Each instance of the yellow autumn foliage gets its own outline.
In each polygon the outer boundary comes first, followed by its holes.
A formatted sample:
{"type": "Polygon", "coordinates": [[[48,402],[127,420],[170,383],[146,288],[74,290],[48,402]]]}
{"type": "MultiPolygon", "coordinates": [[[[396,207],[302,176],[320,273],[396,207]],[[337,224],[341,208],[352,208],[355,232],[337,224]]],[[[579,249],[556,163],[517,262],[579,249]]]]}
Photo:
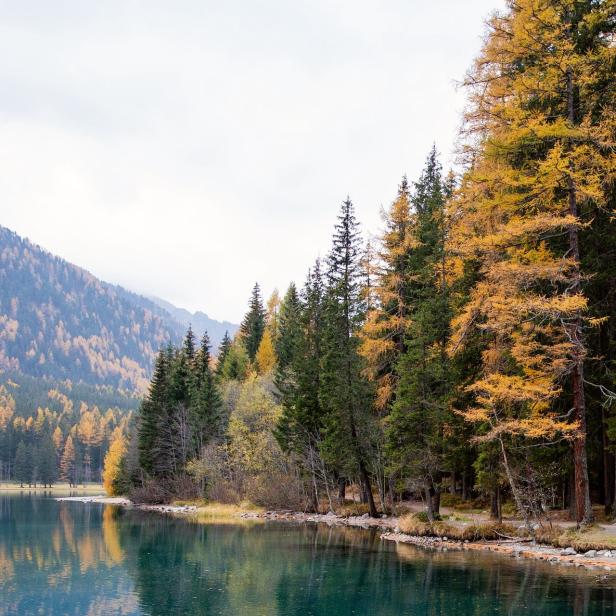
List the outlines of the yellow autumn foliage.
{"type": "Polygon", "coordinates": [[[114,488],[114,484],[119,475],[121,462],[126,452],[127,446],[125,438],[120,428],[116,428],[112,435],[112,441],[104,460],[103,483],[105,491],[111,496],[115,495],[114,488]]]}
{"type": "Polygon", "coordinates": [[[270,329],[266,328],[263,334],[256,356],[256,361],[259,374],[264,375],[268,374],[274,369],[277,360],[271,336],[270,329]]]}
{"type": "MultiPolygon", "coordinates": [[[[570,238],[590,223],[580,218],[575,202],[597,208],[607,207],[606,188],[616,172],[616,125],[612,108],[598,109],[589,100],[603,77],[598,67],[611,65],[616,57],[614,45],[600,45],[582,52],[575,42],[567,16],[574,13],[575,0],[518,0],[502,13],[493,15],[483,49],[465,80],[470,102],[465,118],[463,152],[471,163],[447,209],[452,226],[449,275],[463,277],[466,263],[472,263],[478,278],[467,297],[459,297],[460,307],[452,322],[451,353],[457,353],[474,336],[481,336],[484,346],[481,372],[467,388],[476,403],[462,412],[467,421],[484,423],[488,429],[482,438],[489,440],[505,433],[534,438],[574,437],[579,425],[556,415],[553,402],[560,393],[563,380],[584,357],[586,352],[579,323],[597,323],[586,318],[587,300],[582,291],[578,255],[570,249],[570,238]],[[575,88],[579,98],[574,120],[568,100],[570,89],[575,88]]],[[[597,20],[611,3],[607,2],[593,13],[597,20]]]]}

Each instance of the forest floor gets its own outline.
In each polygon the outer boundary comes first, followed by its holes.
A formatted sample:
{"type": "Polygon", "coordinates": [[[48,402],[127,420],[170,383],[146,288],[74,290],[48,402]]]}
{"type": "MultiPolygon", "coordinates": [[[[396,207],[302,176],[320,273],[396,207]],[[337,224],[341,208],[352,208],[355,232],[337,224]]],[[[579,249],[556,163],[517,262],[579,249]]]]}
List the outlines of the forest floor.
{"type": "Polygon", "coordinates": [[[505,517],[501,526],[490,520],[488,512],[477,510],[461,510],[445,507],[441,509],[442,521],[431,524],[418,521],[412,513],[421,511],[421,503],[405,503],[405,510],[410,512],[403,516],[387,516],[372,518],[367,514],[358,515],[314,514],[286,510],[266,511],[247,503],[236,505],[201,502],[178,502],[168,505],[137,505],[122,497],[84,496],[61,497],[56,500],[121,505],[166,514],[187,517],[202,523],[235,524],[239,521],[256,523],[270,521],[297,523],[321,523],[333,526],[346,526],[383,531],[380,539],[442,551],[484,551],[502,554],[515,558],[526,558],[579,567],[604,569],[616,573],[616,524],[601,522],[584,529],[577,529],[574,523],[565,519],[565,512],[555,512],[551,524],[535,530],[534,538],[527,535],[521,520],[511,517],[505,517]]]}

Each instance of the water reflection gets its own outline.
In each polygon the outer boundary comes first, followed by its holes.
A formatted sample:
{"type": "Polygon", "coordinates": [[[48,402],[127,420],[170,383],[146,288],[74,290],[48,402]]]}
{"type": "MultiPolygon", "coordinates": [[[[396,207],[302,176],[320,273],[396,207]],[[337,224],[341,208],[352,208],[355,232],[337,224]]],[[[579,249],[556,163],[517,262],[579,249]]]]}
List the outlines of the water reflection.
{"type": "Polygon", "coordinates": [[[0,496],[0,614],[137,614],[141,613],[132,582],[121,565],[123,558],[119,545],[118,527],[113,509],[90,508],[78,503],[58,503],[51,499],[28,495],[0,496]]]}
{"type": "Polygon", "coordinates": [[[64,503],[38,497],[0,495],[0,614],[136,614],[161,615],[192,614],[318,615],[471,614],[479,616],[495,614],[599,615],[616,613],[615,579],[596,572],[591,574],[537,562],[522,562],[497,556],[451,552],[437,553],[380,542],[377,533],[350,529],[272,524],[250,525],[201,525],[114,507],[64,503]]]}

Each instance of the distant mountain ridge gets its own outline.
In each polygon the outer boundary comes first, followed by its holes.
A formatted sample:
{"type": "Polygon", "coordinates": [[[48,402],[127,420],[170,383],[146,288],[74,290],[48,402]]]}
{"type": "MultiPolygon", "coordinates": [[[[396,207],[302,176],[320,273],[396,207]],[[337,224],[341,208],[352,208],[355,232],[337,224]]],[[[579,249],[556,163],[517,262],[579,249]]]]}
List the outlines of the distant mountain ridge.
{"type": "Polygon", "coordinates": [[[131,395],[144,393],[151,374],[154,357],[159,349],[169,343],[179,344],[186,330],[185,316],[189,315],[195,331],[202,334],[202,328],[207,327],[215,350],[227,328],[231,335],[238,326],[211,320],[203,312],[193,315],[161,300],[154,301],[118,286],[101,281],[87,271],[52,254],[6,228],[0,226],[0,373],[50,380],[63,380],[99,387],[109,387],[131,395]]]}
{"type": "Polygon", "coordinates": [[[187,328],[190,324],[196,336],[200,338],[206,330],[213,345],[216,349],[227,331],[232,338],[239,327],[238,325],[227,321],[218,321],[209,317],[206,313],[199,311],[192,313],[185,309],[177,307],[165,300],[154,296],[148,298],[155,304],[170,314],[173,319],[187,328]]]}

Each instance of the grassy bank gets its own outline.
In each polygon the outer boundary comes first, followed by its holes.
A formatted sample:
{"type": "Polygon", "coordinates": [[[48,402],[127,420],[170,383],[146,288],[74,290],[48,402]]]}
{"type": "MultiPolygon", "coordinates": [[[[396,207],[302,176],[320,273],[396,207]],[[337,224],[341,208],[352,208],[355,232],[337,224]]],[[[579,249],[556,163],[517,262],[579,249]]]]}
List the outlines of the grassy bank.
{"type": "Polygon", "coordinates": [[[572,547],[578,552],[583,552],[591,550],[609,550],[616,549],[616,527],[609,525],[604,526],[597,524],[582,528],[570,527],[564,527],[556,523],[551,526],[547,525],[531,532],[517,524],[500,524],[492,522],[461,523],[447,520],[442,520],[431,523],[422,520],[420,515],[407,515],[399,519],[398,526],[401,532],[410,535],[420,537],[433,537],[446,538],[453,541],[500,541],[510,539],[532,539],[538,543],[560,548],[572,547]]]}

